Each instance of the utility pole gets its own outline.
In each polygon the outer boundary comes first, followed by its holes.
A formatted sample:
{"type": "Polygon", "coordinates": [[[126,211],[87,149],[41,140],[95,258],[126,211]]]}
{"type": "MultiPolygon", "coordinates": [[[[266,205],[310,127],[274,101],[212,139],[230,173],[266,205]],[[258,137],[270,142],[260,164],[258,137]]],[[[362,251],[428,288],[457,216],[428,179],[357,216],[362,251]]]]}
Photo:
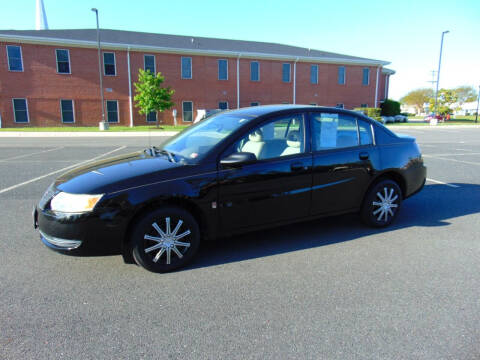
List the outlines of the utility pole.
{"type": "Polygon", "coordinates": [[[438,95],[439,82],[440,74],[441,62],[443,46],[444,35],[450,32],[448,31],[444,31],[442,32],[441,41],[441,45],[440,49],[439,62],[437,74],[436,88],[435,97],[435,104],[434,111],[435,115],[437,115],[437,111],[438,95]]]}
{"type": "Polygon", "coordinates": [[[478,121],[479,104],[480,100],[480,86],[479,84],[479,89],[477,97],[477,107],[476,112],[475,123],[479,122],[478,121]]]}
{"type": "Polygon", "coordinates": [[[98,9],[94,8],[90,9],[96,14],[97,37],[98,59],[99,81],[102,109],[102,119],[100,124],[99,125],[100,130],[103,130],[108,129],[108,125],[106,125],[105,120],[105,107],[103,89],[103,78],[102,73],[101,58],[101,54],[100,35],[99,22],[98,9]]]}

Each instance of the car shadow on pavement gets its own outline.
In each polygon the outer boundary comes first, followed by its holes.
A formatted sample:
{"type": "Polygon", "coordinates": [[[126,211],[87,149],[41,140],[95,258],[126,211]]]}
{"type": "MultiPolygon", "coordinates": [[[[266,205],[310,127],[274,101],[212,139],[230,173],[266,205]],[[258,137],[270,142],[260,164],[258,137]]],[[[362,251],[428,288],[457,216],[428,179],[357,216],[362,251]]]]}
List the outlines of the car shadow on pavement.
{"type": "Polygon", "coordinates": [[[413,227],[438,227],[450,225],[451,219],[480,212],[480,185],[459,183],[457,189],[446,185],[426,185],[421,192],[404,201],[402,208],[395,222],[390,227],[378,229],[363,225],[358,215],[354,214],[332,217],[259,231],[209,242],[203,244],[194,262],[185,268],[184,272],[192,269],[212,266],[258,258],[349,241],[375,234],[392,232],[398,229],[413,227]]]}

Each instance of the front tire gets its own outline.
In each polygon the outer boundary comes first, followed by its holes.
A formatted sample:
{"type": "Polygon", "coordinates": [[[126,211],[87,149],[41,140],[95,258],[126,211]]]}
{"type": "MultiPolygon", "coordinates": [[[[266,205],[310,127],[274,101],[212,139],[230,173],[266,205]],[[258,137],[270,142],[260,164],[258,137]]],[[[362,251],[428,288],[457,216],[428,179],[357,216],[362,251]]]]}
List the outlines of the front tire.
{"type": "Polygon", "coordinates": [[[391,180],[382,180],[372,187],[365,198],[361,211],[361,217],[363,222],[369,226],[378,227],[385,227],[391,224],[397,216],[401,206],[402,200],[402,192],[397,183],[391,180]]]}
{"type": "Polygon", "coordinates": [[[162,273],[172,271],[184,266],[190,262],[198,250],[200,243],[200,233],[198,223],[192,215],[183,209],[176,207],[167,206],[148,213],[139,220],[132,233],[131,241],[133,258],[137,264],[152,272],[162,273]]]}

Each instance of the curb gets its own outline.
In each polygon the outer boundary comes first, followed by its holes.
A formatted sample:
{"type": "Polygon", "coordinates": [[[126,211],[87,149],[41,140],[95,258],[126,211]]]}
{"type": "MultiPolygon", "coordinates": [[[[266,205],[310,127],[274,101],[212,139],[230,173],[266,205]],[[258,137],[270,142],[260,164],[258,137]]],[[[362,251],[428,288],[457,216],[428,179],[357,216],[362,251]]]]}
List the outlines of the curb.
{"type": "Polygon", "coordinates": [[[175,135],[179,132],[177,131],[147,132],[134,132],[136,131],[128,132],[41,132],[13,131],[0,131],[0,137],[6,137],[10,138],[15,137],[79,137],[149,137],[147,136],[156,137],[167,137],[175,135]]]}

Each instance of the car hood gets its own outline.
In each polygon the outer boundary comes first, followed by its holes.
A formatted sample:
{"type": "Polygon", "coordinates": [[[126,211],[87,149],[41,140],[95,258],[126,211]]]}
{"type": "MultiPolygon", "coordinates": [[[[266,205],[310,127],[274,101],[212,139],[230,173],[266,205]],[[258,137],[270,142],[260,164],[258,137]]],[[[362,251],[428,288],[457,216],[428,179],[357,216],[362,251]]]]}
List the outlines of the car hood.
{"type": "Polygon", "coordinates": [[[162,180],[168,179],[170,171],[186,165],[179,163],[170,162],[164,155],[156,156],[149,155],[145,152],[137,152],[88,163],[75,168],[62,175],[55,181],[55,185],[59,190],[70,193],[79,194],[100,194],[109,193],[122,190],[134,186],[138,186],[162,180]]]}

